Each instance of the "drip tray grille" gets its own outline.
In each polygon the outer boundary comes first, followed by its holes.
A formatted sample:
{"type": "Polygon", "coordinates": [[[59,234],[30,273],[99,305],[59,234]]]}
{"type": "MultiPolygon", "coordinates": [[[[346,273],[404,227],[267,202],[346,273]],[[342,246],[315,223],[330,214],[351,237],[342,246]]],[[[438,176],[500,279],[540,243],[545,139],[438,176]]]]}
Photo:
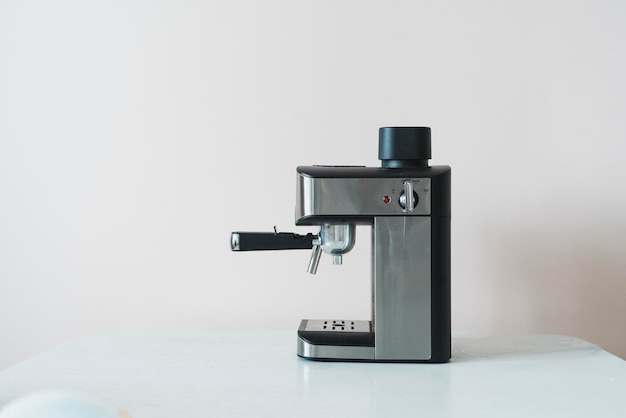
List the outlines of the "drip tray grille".
{"type": "Polygon", "coordinates": [[[371,332],[371,328],[370,321],[362,320],[333,320],[327,319],[317,320],[308,319],[303,331],[314,331],[347,332],[354,332],[367,333],[371,332]]]}

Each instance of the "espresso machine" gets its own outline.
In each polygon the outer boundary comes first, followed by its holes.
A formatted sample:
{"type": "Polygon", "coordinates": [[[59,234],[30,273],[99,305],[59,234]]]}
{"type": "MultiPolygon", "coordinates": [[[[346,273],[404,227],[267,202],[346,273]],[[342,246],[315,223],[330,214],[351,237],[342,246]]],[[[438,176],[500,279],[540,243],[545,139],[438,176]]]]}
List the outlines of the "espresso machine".
{"type": "Polygon", "coordinates": [[[312,249],[308,271],[315,275],[323,252],[332,256],[333,264],[341,264],[343,256],[354,247],[356,225],[371,225],[371,266],[372,303],[371,318],[364,320],[328,319],[303,319],[298,329],[297,354],[301,357],[315,360],[338,361],[399,362],[447,362],[451,357],[450,326],[450,225],[451,207],[450,188],[451,170],[449,166],[428,166],[431,155],[431,130],[427,127],[384,127],[379,130],[378,156],[382,167],[348,166],[297,166],[295,225],[319,227],[319,232],[304,235],[281,232],[232,232],[230,248],[234,251],[299,249],[312,249]]]}

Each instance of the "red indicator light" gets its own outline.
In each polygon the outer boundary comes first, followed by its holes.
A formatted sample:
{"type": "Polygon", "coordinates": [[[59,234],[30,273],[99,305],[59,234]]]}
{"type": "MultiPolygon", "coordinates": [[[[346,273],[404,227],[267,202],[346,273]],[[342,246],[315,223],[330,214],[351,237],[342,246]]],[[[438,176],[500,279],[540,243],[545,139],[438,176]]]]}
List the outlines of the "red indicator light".
{"type": "Polygon", "coordinates": [[[391,198],[389,196],[385,195],[382,200],[385,204],[388,204],[391,200],[391,198]]]}

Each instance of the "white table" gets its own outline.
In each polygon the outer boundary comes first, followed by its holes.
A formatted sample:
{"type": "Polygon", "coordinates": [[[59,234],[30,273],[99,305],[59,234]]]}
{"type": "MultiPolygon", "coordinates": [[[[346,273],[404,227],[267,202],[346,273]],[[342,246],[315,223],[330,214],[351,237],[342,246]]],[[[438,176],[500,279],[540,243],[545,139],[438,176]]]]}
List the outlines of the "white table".
{"type": "Polygon", "coordinates": [[[315,362],[296,357],[296,329],[289,331],[214,331],[189,330],[109,331],[82,337],[0,372],[0,405],[26,393],[45,388],[81,390],[93,394],[116,408],[127,411],[134,418],[255,417],[521,417],[626,417],[626,362],[585,341],[567,336],[546,335],[494,338],[459,338],[454,340],[452,362],[445,364],[398,364],[315,362]]]}

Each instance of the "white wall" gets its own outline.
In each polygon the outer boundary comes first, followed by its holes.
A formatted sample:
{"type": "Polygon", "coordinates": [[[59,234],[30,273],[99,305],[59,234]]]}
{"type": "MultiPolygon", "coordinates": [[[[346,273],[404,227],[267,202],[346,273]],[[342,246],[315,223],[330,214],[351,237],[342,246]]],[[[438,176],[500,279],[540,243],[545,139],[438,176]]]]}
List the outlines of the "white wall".
{"type": "Polygon", "coordinates": [[[369,317],[369,230],[359,227],[356,247],[339,268],[324,259],[316,277],[306,275],[309,252],[230,253],[228,243],[231,230],[311,231],[293,226],[295,166],[310,164],[377,164],[377,129],[382,126],[419,125],[432,126],[434,163],[453,166],[453,329],[457,334],[560,333],[582,337],[626,358],[626,203],[624,154],[626,150],[626,3],[622,1],[255,1],[147,0],[93,1],[0,0],[0,369],[88,331],[119,327],[296,327],[302,317],[369,317]]]}

